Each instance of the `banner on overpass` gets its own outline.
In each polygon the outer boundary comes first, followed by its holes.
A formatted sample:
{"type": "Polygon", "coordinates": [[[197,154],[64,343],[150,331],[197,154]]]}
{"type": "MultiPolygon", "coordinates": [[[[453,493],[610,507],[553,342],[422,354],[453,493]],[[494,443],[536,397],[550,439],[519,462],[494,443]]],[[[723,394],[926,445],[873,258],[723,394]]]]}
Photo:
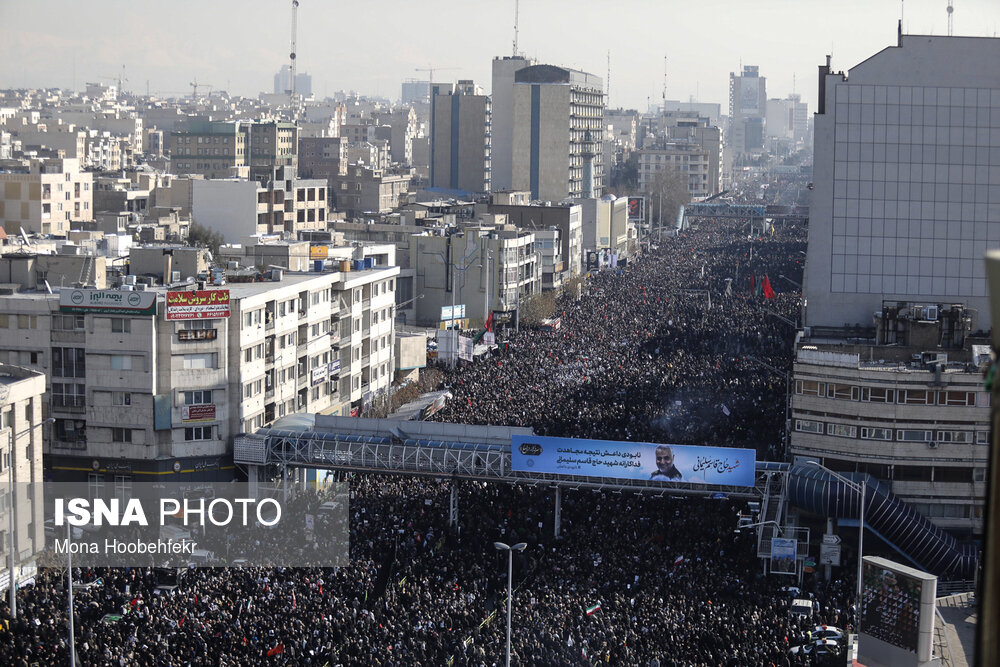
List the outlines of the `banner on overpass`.
{"type": "Polygon", "coordinates": [[[534,436],[512,436],[511,467],[513,471],[609,478],[660,481],[690,484],[708,484],[753,487],[755,475],[755,450],[701,446],[690,446],[534,436]]]}

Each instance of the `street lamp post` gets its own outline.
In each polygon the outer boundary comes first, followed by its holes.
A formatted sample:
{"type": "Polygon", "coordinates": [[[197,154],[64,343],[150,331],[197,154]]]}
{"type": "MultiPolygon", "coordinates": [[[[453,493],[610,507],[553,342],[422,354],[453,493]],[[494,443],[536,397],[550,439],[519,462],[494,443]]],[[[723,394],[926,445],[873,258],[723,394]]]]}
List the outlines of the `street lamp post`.
{"type": "Polygon", "coordinates": [[[45,424],[53,423],[55,418],[48,418],[43,421],[15,434],[11,434],[10,438],[8,468],[8,505],[7,509],[8,523],[8,537],[9,551],[8,558],[9,580],[9,606],[11,618],[15,620],[17,616],[16,593],[16,580],[14,572],[16,541],[14,536],[15,532],[16,495],[14,487],[14,477],[13,473],[16,459],[15,445],[18,438],[45,424]]]}
{"type": "Polygon", "coordinates": [[[511,645],[511,625],[512,603],[512,555],[514,551],[522,551],[527,547],[526,543],[518,543],[511,546],[501,542],[494,542],[495,549],[508,552],[508,589],[507,612],[506,656],[506,667],[510,667],[511,645]]]}
{"type": "Polygon", "coordinates": [[[859,527],[857,565],[857,589],[855,633],[860,632],[861,605],[862,601],[862,566],[865,496],[865,484],[861,482],[854,482],[815,461],[810,460],[806,463],[820,468],[839,481],[858,493],[860,498],[859,517],[859,527]]]}

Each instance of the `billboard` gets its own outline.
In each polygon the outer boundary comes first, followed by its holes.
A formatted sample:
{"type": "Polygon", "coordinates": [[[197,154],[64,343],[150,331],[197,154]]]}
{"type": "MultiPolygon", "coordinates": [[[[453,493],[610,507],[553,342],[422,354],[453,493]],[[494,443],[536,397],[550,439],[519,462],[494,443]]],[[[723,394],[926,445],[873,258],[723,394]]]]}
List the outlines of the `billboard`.
{"type": "Polygon", "coordinates": [[[796,574],[797,544],[797,540],[788,538],[772,538],[771,543],[771,550],[770,569],[772,573],[779,574],[796,574]]]}
{"type": "Polygon", "coordinates": [[[328,246],[310,246],[310,260],[324,260],[328,258],[328,246]]]}
{"type": "Polygon", "coordinates": [[[645,221],[645,197],[629,197],[627,201],[628,220],[633,221],[645,221]]]}
{"type": "Polygon", "coordinates": [[[694,484],[712,484],[753,487],[755,474],[755,450],[701,446],[668,445],[664,444],[514,435],[512,439],[511,466],[513,471],[694,484]]]}
{"type": "Polygon", "coordinates": [[[463,303],[459,305],[451,306],[441,306],[441,321],[449,321],[457,319],[464,319],[466,316],[466,307],[463,303]]]}
{"type": "Polygon", "coordinates": [[[226,318],[230,317],[230,294],[228,289],[218,290],[168,291],[166,297],[165,319],[169,321],[174,320],[213,319],[226,318]]]}
{"type": "Polygon", "coordinates": [[[918,649],[921,609],[921,593],[924,582],[901,572],[896,568],[891,568],[866,557],[862,569],[863,590],[862,597],[861,632],[899,648],[916,653],[918,649]]]}
{"type": "Polygon", "coordinates": [[[156,292],[116,290],[76,289],[64,290],[59,293],[59,304],[61,312],[98,314],[107,315],[128,315],[139,316],[154,315],[156,307],[156,292]]]}

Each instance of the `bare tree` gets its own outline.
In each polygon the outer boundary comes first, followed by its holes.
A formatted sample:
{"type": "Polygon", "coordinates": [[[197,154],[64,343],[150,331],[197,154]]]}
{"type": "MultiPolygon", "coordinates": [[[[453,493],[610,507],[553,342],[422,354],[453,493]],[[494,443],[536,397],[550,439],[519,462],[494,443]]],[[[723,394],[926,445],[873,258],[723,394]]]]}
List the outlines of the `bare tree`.
{"type": "Polygon", "coordinates": [[[647,185],[645,193],[647,197],[647,209],[650,213],[650,219],[654,227],[667,226],[671,225],[675,220],[680,207],[689,204],[691,199],[687,184],[687,173],[668,165],[656,171],[647,185]]]}

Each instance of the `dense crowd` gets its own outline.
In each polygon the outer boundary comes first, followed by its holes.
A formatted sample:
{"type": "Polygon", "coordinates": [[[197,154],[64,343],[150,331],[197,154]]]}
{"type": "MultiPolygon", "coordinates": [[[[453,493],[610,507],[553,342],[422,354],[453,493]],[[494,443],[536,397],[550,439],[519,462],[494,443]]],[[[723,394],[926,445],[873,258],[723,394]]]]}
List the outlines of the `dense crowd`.
{"type": "MultiPolygon", "coordinates": [[[[324,665],[400,667],[412,665],[496,666],[504,663],[507,554],[493,548],[495,540],[529,545],[514,558],[512,651],[516,665],[813,665],[814,656],[788,653],[820,622],[850,628],[852,581],[808,582],[816,599],[811,615],[790,615],[789,577],[762,574],[754,532],[737,528],[743,503],[727,499],[648,496],[585,490],[563,490],[560,537],[555,537],[553,489],[395,476],[351,475],[350,486],[350,565],[335,569],[237,567],[183,570],[174,588],[152,569],[76,570],[74,580],[96,582],[75,594],[76,646],[81,665],[324,665]],[[448,525],[451,486],[458,485],[458,524],[448,525]]],[[[657,249],[620,270],[591,275],[580,298],[559,302],[563,328],[550,334],[528,329],[500,334],[503,343],[493,355],[445,375],[455,397],[443,414],[445,420],[530,426],[542,434],[755,447],[761,456],[778,456],[792,327],[772,313],[795,320],[798,296],[779,287],[777,275],[800,280],[804,232],[794,229],[752,233],[745,221],[703,222],[697,230],[661,240],[657,249]],[[771,299],[750,289],[750,275],[757,287],[765,274],[777,294],[771,299]]],[[[19,593],[19,616],[14,622],[0,621],[0,664],[19,666],[67,663],[66,573],[50,567],[19,593]]],[[[0,602],[0,620],[10,617],[0,602]]]]}
{"type": "Polygon", "coordinates": [[[601,271],[589,277],[582,298],[564,297],[556,309],[562,328],[546,334],[530,329],[502,332],[503,344],[492,354],[448,373],[445,380],[455,397],[435,418],[451,422],[532,426],[539,435],[750,447],[763,458],[780,459],[786,394],[785,373],[791,370],[791,348],[800,307],[797,285],[801,280],[805,229],[791,228],[762,233],[760,220],[752,234],[749,220],[703,221],[699,228],[662,241],[656,251],[630,264],[625,271],[601,271]],[[766,279],[775,296],[767,298],[760,287],[766,279]]]}

